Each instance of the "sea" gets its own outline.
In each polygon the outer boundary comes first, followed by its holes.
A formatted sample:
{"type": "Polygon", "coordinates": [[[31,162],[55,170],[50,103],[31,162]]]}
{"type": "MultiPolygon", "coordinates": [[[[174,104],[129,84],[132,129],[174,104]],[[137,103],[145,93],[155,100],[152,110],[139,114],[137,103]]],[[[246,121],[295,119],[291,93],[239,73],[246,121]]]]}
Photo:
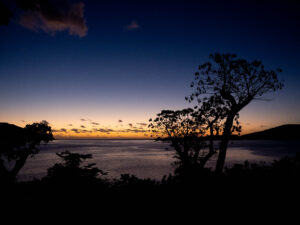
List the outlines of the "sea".
{"type": "MultiPolygon", "coordinates": [[[[174,151],[170,144],[152,140],[56,140],[39,146],[40,152],[33,157],[28,159],[25,165],[19,173],[17,179],[19,181],[27,181],[41,178],[47,175],[47,169],[57,163],[61,162],[61,159],[55,154],[60,152],[67,151],[78,153],[92,154],[93,158],[86,161],[86,163],[95,163],[97,167],[107,173],[106,178],[110,179],[119,178],[121,174],[131,174],[141,178],[149,178],[158,180],[162,179],[165,175],[173,174],[174,167],[173,164],[175,160],[174,155],[174,151]]],[[[300,140],[237,140],[230,141],[227,153],[226,162],[225,166],[229,167],[236,163],[244,163],[246,160],[253,163],[270,163],[283,157],[290,156],[295,156],[297,152],[300,152],[300,140]]],[[[207,167],[214,168],[217,158],[217,154],[207,163],[207,167]]]]}

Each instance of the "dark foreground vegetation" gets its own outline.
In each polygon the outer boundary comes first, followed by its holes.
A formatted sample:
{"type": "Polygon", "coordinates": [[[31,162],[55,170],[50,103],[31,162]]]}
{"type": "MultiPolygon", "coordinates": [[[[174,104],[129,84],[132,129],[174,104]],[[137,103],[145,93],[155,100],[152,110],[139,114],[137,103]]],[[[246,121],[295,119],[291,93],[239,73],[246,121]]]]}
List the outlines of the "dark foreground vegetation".
{"type": "MultiPolygon", "coordinates": [[[[195,107],[179,110],[163,110],[150,120],[149,128],[157,139],[169,142],[175,151],[174,175],[165,176],[162,180],[141,179],[129,174],[124,174],[118,179],[110,180],[106,178],[106,172],[86,162],[93,155],[62,152],[57,154],[63,161],[49,168],[47,176],[41,179],[28,182],[16,182],[17,175],[28,159],[38,153],[38,145],[42,142],[48,142],[53,140],[51,128],[46,121],[27,125],[24,129],[10,124],[0,123],[0,174],[2,189],[1,199],[6,208],[13,208],[30,209],[32,214],[50,205],[64,213],[66,209],[91,207],[98,210],[99,215],[104,215],[100,209],[111,211],[118,218],[116,210],[127,211],[127,215],[137,216],[137,210],[147,212],[153,216],[152,211],[158,212],[171,212],[170,218],[177,218],[185,212],[189,215],[186,219],[192,218],[199,222],[204,220],[208,212],[216,217],[220,217],[219,212],[228,212],[227,216],[233,215],[237,217],[237,210],[252,213],[254,209],[264,212],[271,208],[281,211],[294,208],[294,204],[299,202],[299,173],[300,155],[290,158],[284,158],[271,164],[253,164],[246,162],[241,165],[235,165],[231,168],[224,168],[228,144],[233,134],[241,131],[242,127],[239,121],[239,112],[246,107],[249,103],[265,94],[279,90],[283,87],[283,83],[276,77],[281,70],[266,70],[262,63],[256,60],[251,62],[239,58],[234,54],[221,54],[217,53],[210,55],[208,62],[200,65],[191,85],[193,93],[185,98],[188,102],[196,102],[195,107]],[[205,165],[214,155],[217,155],[216,169],[212,170],[208,169],[205,165]],[[12,169],[5,166],[8,161],[14,165],[12,169]],[[220,139],[220,144],[215,140],[220,139]]],[[[223,224],[226,217],[221,217],[223,224]]],[[[78,215],[70,215],[74,218],[78,215]]]]}
{"type": "MultiPolygon", "coordinates": [[[[20,143],[8,137],[1,139],[1,165],[2,169],[0,174],[1,184],[1,216],[11,219],[18,218],[16,215],[26,214],[19,219],[34,219],[33,215],[42,215],[47,214],[45,218],[63,216],[73,220],[81,216],[86,220],[92,217],[113,220],[125,219],[130,221],[138,219],[141,214],[144,218],[157,218],[162,215],[168,221],[183,218],[186,224],[191,219],[204,219],[219,218],[223,221],[242,213],[255,218],[263,216],[268,218],[280,215],[288,216],[285,221],[295,214],[299,200],[299,175],[300,155],[275,161],[271,164],[252,164],[248,162],[224,169],[222,173],[209,169],[204,166],[208,159],[206,154],[201,155],[201,151],[207,151],[215,154],[210,141],[208,148],[203,141],[194,136],[190,136],[183,138],[173,138],[172,143],[177,148],[174,166],[174,175],[165,176],[162,180],[142,179],[129,174],[123,174],[117,179],[107,179],[107,173],[89,162],[93,155],[73,153],[67,151],[56,154],[62,161],[49,168],[46,176],[39,180],[20,182],[16,181],[16,171],[25,163],[27,158],[33,156],[38,153],[38,146],[41,141],[47,142],[52,139],[51,129],[45,121],[29,125],[22,129],[11,126],[14,135],[20,134],[20,143]],[[5,158],[14,164],[11,170],[5,168],[5,158]],[[229,215],[223,218],[216,217],[220,213],[229,215]],[[265,213],[271,209],[272,215],[265,213]],[[18,165],[18,169],[14,169],[18,165]]],[[[7,123],[2,125],[8,127],[7,123]]]]}
{"type": "Polygon", "coordinates": [[[62,163],[55,164],[53,167],[49,168],[47,176],[41,179],[27,182],[16,182],[5,185],[4,198],[9,202],[15,204],[16,202],[28,204],[42,205],[46,204],[53,203],[59,206],[76,206],[80,207],[98,202],[101,206],[128,207],[133,203],[137,206],[147,205],[151,203],[172,205],[182,201],[190,204],[194,202],[200,206],[204,204],[215,204],[216,202],[222,202],[226,204],[237,202],[246,206],[251,203],[268,205],[271,202],[277,202],[285,201],[286,203],[299,201],[299,178],[300,158],[299,156],[281,159],[270,164],[253,164],[246,162],[243,164],[237,164],[230,168],[226,168],[222,174],[218,174],[206,168],[192,168],[188,171],[167,176],[161,180],[143,179],[138,178],[133,175],[125,174],[121,175],[117,180],[106,179],[106,173],[99,169],[93,164],[85,164],[85,160],[91,158],[92,155],[72,153],[66,151],[57,155],[63,159],[62,163]],[[218,191],[222,188],[222,192],[218,191]]]}

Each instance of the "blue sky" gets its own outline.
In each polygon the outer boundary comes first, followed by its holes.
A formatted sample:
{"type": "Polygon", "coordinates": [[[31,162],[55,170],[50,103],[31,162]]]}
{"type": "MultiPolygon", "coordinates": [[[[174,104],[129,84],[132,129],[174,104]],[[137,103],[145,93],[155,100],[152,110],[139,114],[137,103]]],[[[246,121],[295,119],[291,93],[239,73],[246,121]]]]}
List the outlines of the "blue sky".
{"type": "Polygon", "coordinates": [[[218,52],[225,53],[235,53],[248,60],[260,59],[269,69],[282,68],[284,72],[279,75],[285,82],[285,88],[281,91],[264,98],[273,100],[253,102],[241,112],[241,119],[247,132],[287,123],[300,123],[299,84],[300,78],[299,74],[300,28],[299,4],[294,1],[156,1],[89,1],[62,1],[65,5],[60,5],[54,0],[49,0],[50,3],[65,13],[61,23],[53,22],[53,17],[45,17],[49,11],[41,12],[38,16],[30,11],[23,12],[12,2],[4,1],[15,13],[8,26],[0,26],[0,109],[0,120],[20,125],[44,119],[48,121],[57,129],[66,128],[68,123],[79,129],[82,125],[79,118],[86,118],[92,121],[97,121],[105,128],[123,129],[130,123],[143,123],[163,109],[178,109],[188,106],[183,98],[191,93],[189,86],[198,65],[206,61],[210,53],[218,52]],[[68,12],[75,12],[79,15],[73,16],[68,12]],[[123,124],[119,124],[118,119],[124,120],[123,124]]]}

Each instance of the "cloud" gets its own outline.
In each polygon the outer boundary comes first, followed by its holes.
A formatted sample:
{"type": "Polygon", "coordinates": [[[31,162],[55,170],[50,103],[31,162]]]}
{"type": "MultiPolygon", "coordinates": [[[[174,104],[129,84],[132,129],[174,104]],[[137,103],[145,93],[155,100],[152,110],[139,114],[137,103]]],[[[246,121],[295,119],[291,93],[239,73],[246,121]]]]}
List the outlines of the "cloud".
{"type": "Polygon", "coordinates": [[[145,123],[137,123],[137,125],[139,125],[143,127],[147,126],[147,124],[145,123]]]}
{"type": "Polygon", "coordinates": [[[68,130],[64,128],[62,128],[58,130],[51,130],[55,133],[62,133],[62,132],[66,133],[70,131],[75,133],[77,134],[84,133],[82,134],[92,133],[96,133],[96,132],[109,134],[114,133],[114,134],[123,133],[137,133],[146,134],[148,131],[142,128],[137,128],[119,129],[101,128],[94,128],[89,130],[85,129],[80,129],[82,128],[85,128],[85,126],[81,125],[81,128],[77,129],[79,128],[74,128],[70,130],[68,130]]]}
{"type": "Polygon", "coordinates": [[[78,129],[74,129],[76,128],[70,130],[76,133],[80,133],[80,130],[78,129]]]}
{"type": "Polygon", "coordinates": [[[82,37],[86,36],[88,30],[84,16],[84,3],[71,3],[67,0],[56,0],[38,1],[34,0],[26,1],[16,0],[17,6],[23,10],[23,14],[22,12],[19,23],[24,27],[28,29],[36,31],[41,30],[52,35],[56,35],[56,32],[64,31],[68,31],[70,35],[82,37]]]}
{"type": "Polygon", "coordinates": [[[143,133],[148,132],[146,130],[142,129],[125,129],[123,130],[118,130],[115,132],[120,132],[125,133],[129,132],[138,133],[143,133]]]}
{"type": "Polygon", "coordinates": [[[140,26],[135,20],[133,21],[129,24],[126,26],[125,27],[126,30],[134,30],[140,28],[140,26]]]}
{"type": "Polygon", "coordinates": [[[86,119],[79,119],[82,121],[86,121],[86,119]]]}
{"type": "Polygon", "coordinates": [[[52,129],[52,132],[56,133],[57,132],[67,132],[67,129],[63,128],[62,128],[58,130],[54,129],[52,129]]]}
{"type": "Polygon", "coordinates": [[[92,133],[92,131],[91,130],[81,129],[80,132],[83,133],[92,133]]]}
{"type": "Polygon", "coordinates": [[[122,120],[118,120],[119,124],[120,123],[124,122],[122,120]]]}
{"type": "Polygon", "coordinates": [[[74,126],[72,124],[68,124],[67,126],[74,126]]]}
{"type": "Polygon", "coordinates": [[[127,129],[126,132],[140,133],[143,133],[148,132],[146,130],[142,129],[127,129]]]}
{"type": "Polygon", "coordinates": [[[132,129],[133,125],[132,123],[131,123],[128,124],[132,129]]]}
{"type": "Polygon", "coordinates": [[[75,128],[70,130],[78,134],[81,133],[92,133],[93,131],[92,130],[80,129],[75,128]]]}
{"type": "Polygon", "coordinates": [[[91,122],[91,124],[96,125],[100,125],[100,124],[95,122],[91,122]]]}
{"type": "Polygon", "coordinates": [[[92,129],[96,132],[100,132],[105,133],[114,132],[114,130],[112,129],[107,129],[101,128],[99,129],[92,129]]]}

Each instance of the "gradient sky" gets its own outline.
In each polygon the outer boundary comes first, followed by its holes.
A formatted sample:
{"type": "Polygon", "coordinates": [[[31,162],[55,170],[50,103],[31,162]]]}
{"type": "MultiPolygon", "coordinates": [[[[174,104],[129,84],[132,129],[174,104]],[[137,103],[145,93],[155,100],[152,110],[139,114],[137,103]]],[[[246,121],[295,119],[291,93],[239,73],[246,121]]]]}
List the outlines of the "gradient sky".
{"type": "Polygon", "coordinates": [[[280,79],[284,80],[285,86],[283,90],[267,96],[262,100],[252,102],[240,113],[244,134],[288,123],[300,123],[300,73],[300,4],[295,1],[232,1],[115,1],[61,1],[49,0],[51,11],[46,6],[39,12],[28,11],[18,8],[14,1],[3,2],[15,13],[9,24],[0,26],[0,121],[22,126],[36,121],[47,120],[55,131],[56,137],[114,138],[125,137],[147,137],[145,122],[163,109],[179,109],[190,106],[183,98],[192,92],[189,86],[199,65],[207,60],[210,53],[218,52],[225,53],[235,53],[239,56],[248,60],[259,59],[270,69],[283,68],[280,79]],[[55,20],[56,11],[63,15],[59,21],[55,20]]]}

